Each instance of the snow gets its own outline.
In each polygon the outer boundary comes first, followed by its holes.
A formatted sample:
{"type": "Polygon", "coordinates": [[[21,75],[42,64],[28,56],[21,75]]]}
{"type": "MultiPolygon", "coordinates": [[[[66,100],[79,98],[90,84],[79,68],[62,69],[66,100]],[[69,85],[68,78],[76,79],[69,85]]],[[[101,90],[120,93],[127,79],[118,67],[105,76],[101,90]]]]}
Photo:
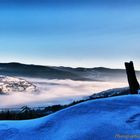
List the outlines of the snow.
{"type": "Polygon", "coordinates": [[[12,94],[10,93],[20,92],[24,92],[22,91],[30,93],[36,90],[35,84],[34,86],[32,83],[31,83],[21,78],[14,77],[4,76],[0,76],[0,91],[3,93],[12,94]]]}
{"type": "Polygon", "coordinates": [[[135,140],[136,139],[140,139],[140,108],[139,110],[140,104],[140,95],[126,95],[124,96],[120,96],[103,99],[99,99],[85,102],[69,108],[60,111],[51,115],[41,118],[32,120],[20,121],[0,121],[0,138],[4,140],[27,140],[25,139],[32,140],[106,140],[113,140],[118,139],[122,140],[127,138],[135,140]]]}
{"type": "Polygon", "coordinates": [[[140,94],[140,90],[138,90],[138,94],[140,94]]]}

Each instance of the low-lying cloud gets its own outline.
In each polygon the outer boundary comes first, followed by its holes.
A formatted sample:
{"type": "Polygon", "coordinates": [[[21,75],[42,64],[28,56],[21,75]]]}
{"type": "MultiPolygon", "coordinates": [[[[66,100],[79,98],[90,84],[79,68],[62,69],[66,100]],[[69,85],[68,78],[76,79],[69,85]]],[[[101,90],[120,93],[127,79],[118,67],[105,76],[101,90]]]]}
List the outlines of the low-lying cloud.
{"type": "Polygon", "coordinates": [[[24,78],[27,80],[30,82],[31,82],[36,85],[37,89],[36,93],[20,92],[13,93],[9,95],[1,95],[0,98],[0,108],[13,107],[20,107],[26,105],[32,107],[38,107],[51,105],[58,104],[66,104],[70,103],[75,100],[79,100],[87,97],[95,93],[106,90],[111,88],[124,87],[126,86],[126,83],[112,82],[107,82],[83,81],[63,80],[54,80],[40,79],[24,78]]]}

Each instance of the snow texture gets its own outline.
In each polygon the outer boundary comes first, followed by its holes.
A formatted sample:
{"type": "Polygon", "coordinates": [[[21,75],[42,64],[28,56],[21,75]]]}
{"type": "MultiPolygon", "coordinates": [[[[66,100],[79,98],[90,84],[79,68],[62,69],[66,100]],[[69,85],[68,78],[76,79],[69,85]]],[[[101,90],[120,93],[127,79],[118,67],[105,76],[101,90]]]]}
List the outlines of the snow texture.
{"type": "Polygon", "coordinates": [[[35,85],[34,85],[31,83],[23,79],[15,77],[4,76],[0,76],[0,92],[10,94],[8,93],[20,92],[24,92],[22,91],[30,93],[31,92],[35,91],[36,88],[35,85]]]}
{"type": "Polygon", "coordinates": [[[37,119],[24,121],[0,121],[0,139],[5,140],[106,140],[114,140],[118,139],[121,140],[129,138],[134,140],[140,139],[140,95],[126,95],[124,96],[112,97],[104,99],[99,99],[85,102],[69,108],[60,111],[49,116],[37,119]]]}

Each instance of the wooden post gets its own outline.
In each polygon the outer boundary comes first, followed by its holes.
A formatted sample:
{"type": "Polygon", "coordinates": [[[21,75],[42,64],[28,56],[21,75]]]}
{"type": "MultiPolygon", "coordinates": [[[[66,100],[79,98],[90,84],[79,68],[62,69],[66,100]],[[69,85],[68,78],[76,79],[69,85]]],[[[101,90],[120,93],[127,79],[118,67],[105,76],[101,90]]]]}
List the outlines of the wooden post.
{"type": "Polygon", "coordinates": [[[129,85],[130,89],[130,93],[133,94],[138,94],[139,84],[137,80],[134,68],[133,62],[131,60],[130,63],[126,62],[125,63],[126,71],[129,85]]]}

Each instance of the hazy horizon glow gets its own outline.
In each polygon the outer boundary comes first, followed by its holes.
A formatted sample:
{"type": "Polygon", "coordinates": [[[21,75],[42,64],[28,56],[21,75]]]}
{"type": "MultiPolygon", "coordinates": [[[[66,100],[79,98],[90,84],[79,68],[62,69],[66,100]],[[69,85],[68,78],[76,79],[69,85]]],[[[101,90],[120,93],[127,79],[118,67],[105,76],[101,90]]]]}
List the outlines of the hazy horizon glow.
{"type": "Polygon", "coordinates": [[[135,63],[136,69],[140,69],[140,39],[140,2],[137,0],[132,1],[130,0],[86,0],[68,0],[67,2],[63,0],[40,0],[31,1],[33,0],[25,1],[21,0],[21,2],[14,0],[6,0],[6,2],[0,0],[0,12],[1,16],[0,21],[0,62],[18,62],[30,64],[50,65],[54,66],[91,67],[101,66],[115,68],[124,68],[124,61],[128,61],[133,60],[135,63]]]}

